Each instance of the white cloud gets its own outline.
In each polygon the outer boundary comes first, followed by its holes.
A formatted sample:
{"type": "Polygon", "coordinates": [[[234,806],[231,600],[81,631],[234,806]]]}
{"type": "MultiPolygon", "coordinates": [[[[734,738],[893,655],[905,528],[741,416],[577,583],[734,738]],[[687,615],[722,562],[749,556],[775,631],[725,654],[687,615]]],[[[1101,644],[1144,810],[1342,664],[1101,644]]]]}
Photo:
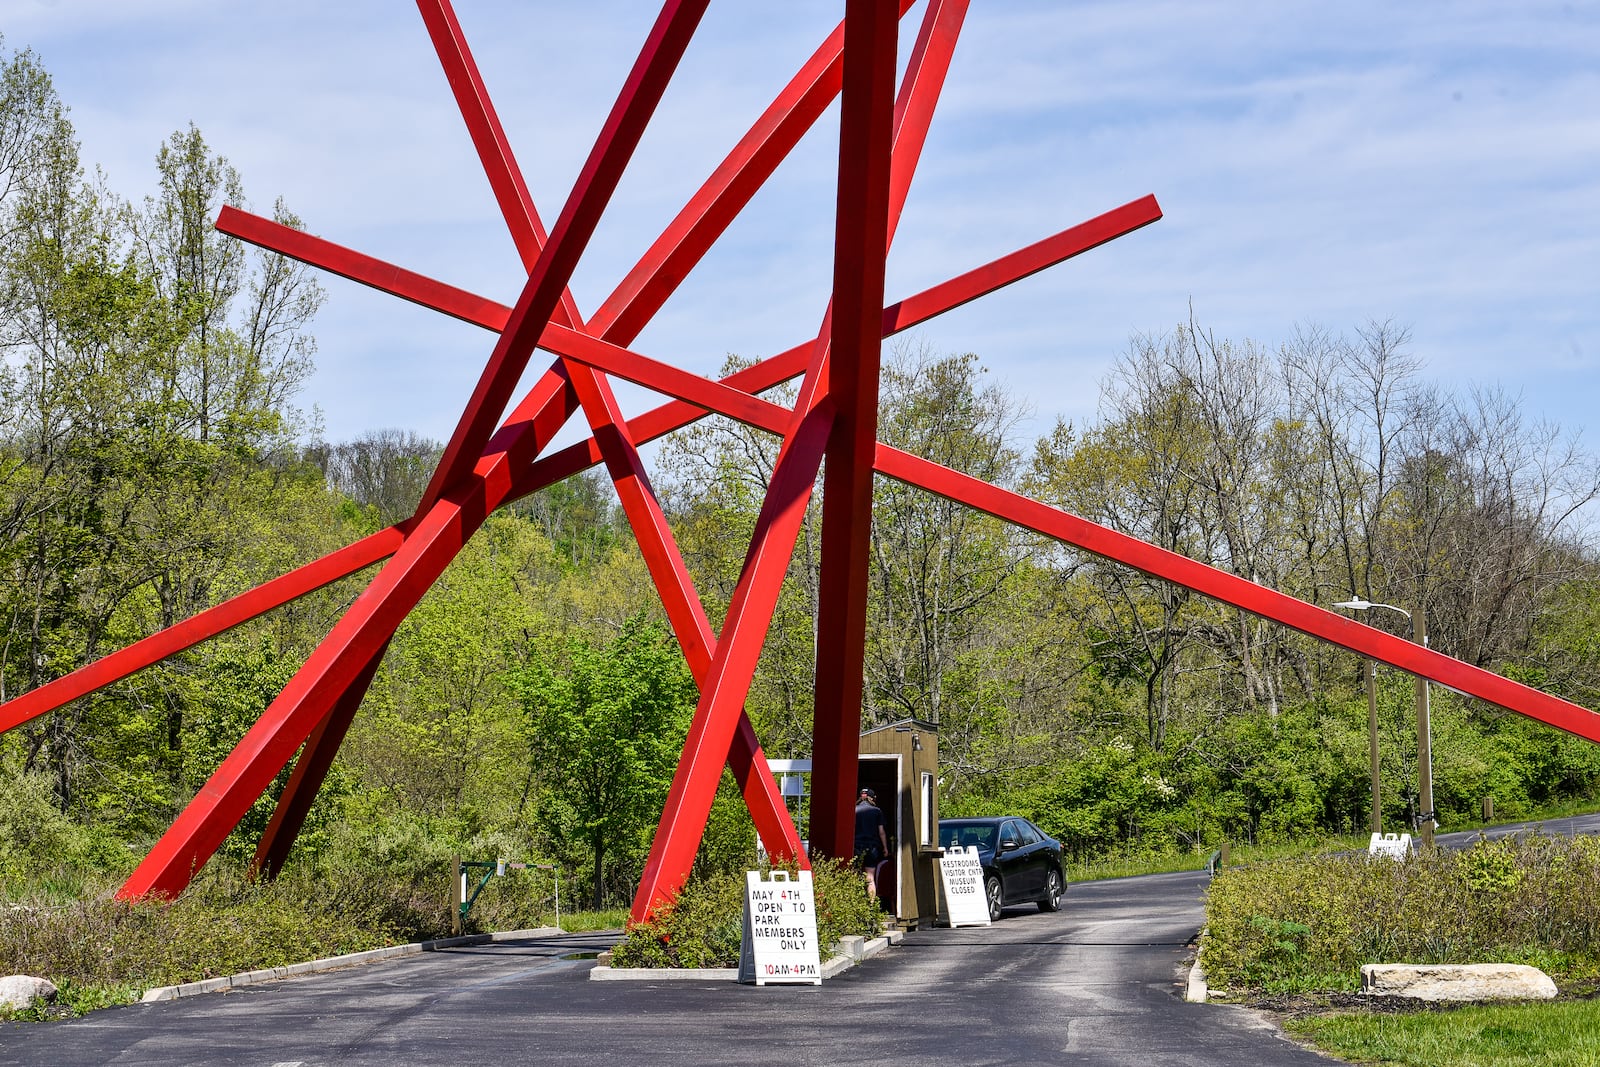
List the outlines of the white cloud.
{"type": "MultiPolygon", "coordinates": [[[[1305,320],[1344,330],[1371,316],[1406,322],[1440,378],[1491,377],[1568,425],[1590,417],[1600,344],[1600,19],[1588,5],[1462,2],[1440,9],[1367,0],[1339,5],[1014,0],[973,6],[890,263],[891,300],[1149,191],[1160,197],[1168,218],[1148,229],[922,328],[933,347],[975,350],[1039,409],[1039,422],[1093,414],[1099,376],[1133,331],[1163,330],[1195,310],[1218,334],[1276,342],[1305,320]]],[[[258,207],[282,193],[314,232],[505,301],[518,290],[518,265],[415,11],[375,0],[238,5],[182,0],[25,0],[5,25],[8,46],[36,48],[74,112],[88,160],[105,164],[115,189],[146,192],[158,142],[191,119],[239,168],[258,207]]],[[[714,4],[573,285],[581,304],[592,309],[841,14],[842,3],[714,4]]],[[[815,330],[828,287],[833,119],[827,118],[640,339],[638,347],[709,373],[727,351],[762,355],[815,330]]],[[[456,6],[546,221],[552,221],[654,12],[651,3],[597,0],[582,5],[461,0],[456,6]]],[[[313,393],[336,437],[385,423],[446,435],[488,349],[488,336],[331,281],[313,393]]]]}

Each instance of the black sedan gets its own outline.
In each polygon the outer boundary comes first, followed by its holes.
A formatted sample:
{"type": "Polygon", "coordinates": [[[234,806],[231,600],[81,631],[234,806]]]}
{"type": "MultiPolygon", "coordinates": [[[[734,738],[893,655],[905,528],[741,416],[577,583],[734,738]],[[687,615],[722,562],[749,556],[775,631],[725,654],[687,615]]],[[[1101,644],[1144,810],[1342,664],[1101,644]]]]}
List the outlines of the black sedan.
{"type": "Polygon", "coordinates": [[[985,880],[985,890],[991,922],[998,919],[1004,906],[1035,901],[1043,912],[1059,911],[1065,884],[1060,843],[1042,832],[1026,818],[1014,817],[996,817],[941,819],[939,823],[939,845],[945,848],[977,846],[985,880]]]}

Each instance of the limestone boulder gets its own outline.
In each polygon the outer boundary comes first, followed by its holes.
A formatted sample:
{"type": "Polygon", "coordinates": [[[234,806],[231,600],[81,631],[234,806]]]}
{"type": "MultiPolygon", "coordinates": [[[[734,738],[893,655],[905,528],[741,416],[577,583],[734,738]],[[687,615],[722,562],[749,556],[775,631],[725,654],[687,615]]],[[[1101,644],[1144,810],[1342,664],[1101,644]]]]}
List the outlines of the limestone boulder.
{"type": "Polygon", "coordinates": [[[1554,983],[1543,971],[1531,966],[1507,964],[1426,965],[1399,964],[1374,964],[1362,966],[1362,992],[1374,995],[1400,996],[1429,1001],[1539,1000],[1553,998],[1558,994],[1554,983]]]}
{"type": "Polygon", "coordinates": [[[32,1007],[37,1003],[53,1001],[57,994],[57,987],[46,979],[24,975],[13,975],[0,979],[0,1007],[16,1010],[22,1010],[32,1007]]]}

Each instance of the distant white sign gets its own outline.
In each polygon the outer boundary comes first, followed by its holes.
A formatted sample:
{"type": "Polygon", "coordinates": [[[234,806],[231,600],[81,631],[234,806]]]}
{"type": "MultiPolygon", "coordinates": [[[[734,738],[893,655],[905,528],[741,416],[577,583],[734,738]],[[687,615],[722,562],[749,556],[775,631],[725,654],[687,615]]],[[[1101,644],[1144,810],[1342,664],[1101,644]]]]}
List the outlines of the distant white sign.
{"type": "Polygon", "coordinates": [[[1373,831],[1369,844],[1369,856],[1386,856],[1398,859],[1405,859],[1412,851],[1412,840],[1410,834],[1381,834],[1373,831]]]}
{"type": "Polygon", "coordinates": [[[765,880],[760,871],[748,871],[739,981],[760,985],[778,983],[821,984],[820,956],[817,941],[815,899],[811,872],[802,870],[794,880],[784,871],[775,871],[765,880]]]}
{"type": "Polygon", "coordinates": [[[977,846],[947,848],[940,858],[940,871],[950,927],[984,925],[989,925],[990,919],[984,884],[984,876],[977,846]]]}

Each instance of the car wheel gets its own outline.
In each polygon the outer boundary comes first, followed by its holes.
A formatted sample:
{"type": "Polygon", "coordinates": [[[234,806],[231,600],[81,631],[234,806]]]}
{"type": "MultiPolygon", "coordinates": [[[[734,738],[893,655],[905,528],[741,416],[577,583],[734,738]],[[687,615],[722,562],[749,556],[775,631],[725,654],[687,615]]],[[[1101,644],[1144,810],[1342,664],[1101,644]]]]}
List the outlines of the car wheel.
{"type": "Polygon", "coordinates": [[[991,921],[998,921],[1001,916],[1003,905],[1003,893],[1001,881],[998,876],[990,874],[985,881],[985,889],[989,915],[991,921]]]}
{"type": "Polygon", "coordinates": [[[1045,895],[1039,899],[1038,905],[1041,912],[1058,912],[1061,907],[1061,897],[1063,890],[1062,879],[1059,872],[1053,869],[1047,875],[1045,895]]]}

